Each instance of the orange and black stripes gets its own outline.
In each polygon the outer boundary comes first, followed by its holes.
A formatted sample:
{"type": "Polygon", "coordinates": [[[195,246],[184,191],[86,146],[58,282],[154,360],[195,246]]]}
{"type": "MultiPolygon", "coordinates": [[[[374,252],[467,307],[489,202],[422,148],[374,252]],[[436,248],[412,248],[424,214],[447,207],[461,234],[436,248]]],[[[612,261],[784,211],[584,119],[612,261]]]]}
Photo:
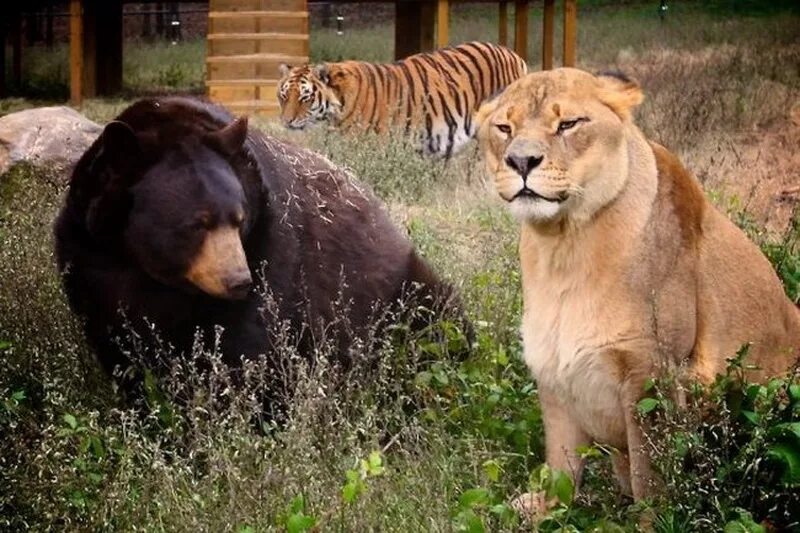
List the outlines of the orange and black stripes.
{"type": "Polygon", "coordinates": [[[353,61],[281,69],[284,75],[279,85],[282,118],[287,127],[301,128],[319,120],[328,120],[345,129],[358,128],[385,132],[393,128],[419,131],[422,152],[448,157],[468,142],[476,130],[471,117],[483,101],[500,91],[527,72],[527,66],[521,58],[507,48],[489,43],[472,42],[428,53],[417,54],[391,64],[376,64],[353,61]]]}

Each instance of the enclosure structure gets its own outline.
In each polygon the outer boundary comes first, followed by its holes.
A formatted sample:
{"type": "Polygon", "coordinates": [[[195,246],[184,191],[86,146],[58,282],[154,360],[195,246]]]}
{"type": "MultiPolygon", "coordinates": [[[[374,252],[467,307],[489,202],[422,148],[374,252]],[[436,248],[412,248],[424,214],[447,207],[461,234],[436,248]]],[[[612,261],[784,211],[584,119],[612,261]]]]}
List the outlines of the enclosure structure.
{"type": "Polygon", "coordinates": [[[236,114],[254,114],[273,116],[278,113],[277,88],[279,65],[283,63],[294,65],[308,63],[309,35],[307,0],[209,0],[206,70],[206,85],[210,99],[223,104],[236,114]]]}
{"type": "MultiPolygon", "coordinates": [[[[208,20],[206,70],[207,93],[210,98],[227,106],[235,113],[274,115],[278,110],[276,88],[279,63],[297,64],[309,61],[309,20],[308,3],[319,0],[208,0],[208,20]]],[[[133,0],[69,0],[70,76],[70,101],[78,106],[87,97],[112,95],[122,89],[123,4],[133,0]]],[[[462,0],[395,0],[395,59],[419,52],[449,45],[449,17],[451,4],[462,0]]],[[[464,1],[497,3],[499,18],[497,40],[500,44],[509,45],[521,56],[527,60],[531,0],[464,0],[464,1]],[[509,34],[509,5],[513,2],[513,46],[509,34]]],[[[32,0],[16,4],[0,3],[0,42],[12,41],[12,75],[21,77],[21,10],[34,10],[50,4],[64,4],[53,0],[32,0]]],[[[577,0],[563,0],[563,57],[565,66],[576,65],[577,0]]],[[[542,35],[542,69],[553,68],[555,0],[543,0],[542,35]]],[[[5,54],[0,54],[0,95],[4,86],[5,54]]],[[[351,3],[368,3],[376,0],[350,0],[351,3]]],[[[323,0],[330,4],[343,3],[338,0],[323,0]]],[[[152,0],[137,0],[138,4],[152,0]]]]}
{"type": "MultiPolygon", "coordinates": [[[[308,62],[308,14],[306,0],[210,0],[207,69],[208,96],[235,111],[273,116],[279,111],[276,92],[279,63],[300,64],[308,62]]],[[[449,44],[449,26],[450,2],[459,0],[395,0],[395,58],[399,59],[415,53],[443,47],[449,44]]],[[[575,66],[576,55],[577,0],[563,0],[564,23],[563,57],[565,66],[575,66]]],[[[542,31],[542,68],[549,69],[553,66],[555,0],[544,0],[542,31]]],[[[529,0],[514,0],[514,50],[527,61],[529,0]]],[[[508,0],[477,0],[499,4],[498,43],[508,46],[508,0]]],[[[369,4],[371,0],[350,0],[369,4]]],[[[327,0],[332,4],[339,0],[327,0]]]]}

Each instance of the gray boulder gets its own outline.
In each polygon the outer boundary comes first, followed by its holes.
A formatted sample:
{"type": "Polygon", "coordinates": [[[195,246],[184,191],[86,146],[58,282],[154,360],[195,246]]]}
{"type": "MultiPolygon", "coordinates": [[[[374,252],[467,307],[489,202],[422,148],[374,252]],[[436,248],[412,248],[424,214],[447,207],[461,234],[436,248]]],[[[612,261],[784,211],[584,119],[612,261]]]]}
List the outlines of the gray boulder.
{"type": "Polygon", "coordinates": [[[36,166],[45,166],[57,169],[66,169],[72,165],[101,133],[102,127],[69,107],[58,106],[56,107],[45,107],[26,110],[0,117],[0,175],[4,173],[14,164],[20,162],[27,162],[36,166]]]}

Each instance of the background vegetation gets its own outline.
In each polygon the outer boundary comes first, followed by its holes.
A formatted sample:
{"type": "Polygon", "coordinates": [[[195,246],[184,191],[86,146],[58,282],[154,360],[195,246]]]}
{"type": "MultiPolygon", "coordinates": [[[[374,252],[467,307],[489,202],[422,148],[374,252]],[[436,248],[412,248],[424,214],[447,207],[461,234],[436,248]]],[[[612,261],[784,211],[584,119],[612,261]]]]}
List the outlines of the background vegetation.
{"type": "MultiPolygon", "coordinates": [[[[483,181],[483,167],[472,146],[448,164],[421,159],[405,141],[364,135],[355,140],[321,129],[291,136],[269,121],[254,121],[258,127],[318,150],[370,183],[436,270],[459,286],[476,330],[475,350],[467,361],[456,364],[443,357],[443,345],[397,335],[406,342],[373,342],[353,349],[357,359],[380,353],[384,362],[377,370],[356,366],[347,376],[326,364],[322,346],[320,365],[300,369],[288,425],[253,430],[252,420],[258,409],[246,389],[221,402],[200,391],[179,404],[170,399],[188,383],[226,384],[226,369],[217,367],[207,376],[189,361],[176,363],[172,377],[152,388],[144,412],[131,412],[97,369],[61,291],[53,262],[51,224],[64,193],[64,176],[20,165],[0,177],[0,529],[226,531],[305,530],[376,531],[504,531],[525,528],[506,503],[528,487],[547,489],[562,502],[539,528],[549,531],[634,531],[646,517],[658,531],[754,531],[800,528],[800,377],[753,386],[740,379],[747,353],[732,354],[731,370],[708,391],[694,391],[687,411],[677,411],[665,393],[668,383],[652,383],[652,398],[640,407],[653,424],[651,446],[667,486],[664,498],[636,506],[617,492],[603,448],[584,449],[590,461],[585,488],[578,495],[559,473],[541,469],[543,436],[536,389],[520,359],[519,324],[520,303],[515,224],[483,181]]],[[[640,80],[648,95],[637,119],[649,136],[677,151],[704,184],[713,200],[758,241],[775,265],[794,301],[800,297],[800,227],[796,197],[782,194],[788,184],[799,184],[798,167],[791,164],[800,134],[792,111],[800,100],[800,17],[793,6],[768,8],[756,2],[672,3],[666,22],[659,21],[654,2],[601,5],[589,1],[581,6],[579,32],[581,66],[593,70],[618,66],[640,80]]],[[[125,83],[131,92],[201,88],[203,45],[185,42],[176,46],[145,45],[126,49],[125,83]]],[[[343,37],[324,30],[314,32],[312,59],[389,59],[392,28],[387,24],[349,28],[343,37]]],[[[454,7],[453,41],[494,37],[493,9],[454,7]]],[[[43,88],[63,83],[61,50],[26,62],[42,74],[30,77],[43,88]]],[[[82,111],[100,123],[109,120],[130,101],[90,101],[82,111]]],[[[0,114],[35,104],[31,100],[0,100],[0,114]]],[[[464,342],[457,331],[450,329],[449,344],[464,342]]],[[[538,41],[533,38],[530,58],[538,58],[538,41]]],[[[212,349],[194,356],[214,359],[212,349]]]]}

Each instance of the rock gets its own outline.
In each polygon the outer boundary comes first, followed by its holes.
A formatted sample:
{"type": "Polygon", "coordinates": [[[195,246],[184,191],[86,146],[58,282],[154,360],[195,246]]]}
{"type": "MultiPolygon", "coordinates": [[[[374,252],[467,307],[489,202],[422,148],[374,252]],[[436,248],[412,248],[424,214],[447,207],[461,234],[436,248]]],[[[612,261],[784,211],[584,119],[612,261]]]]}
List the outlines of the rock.
{"type": "Polygon", "coordinates": [[[27,162],[36,166],[45,166],[57,169],[65,169],[72,165],[86,150],[102,131],[102,127],[88,119],[73,109],[63,106],[55,106],[25,110],[0,117],[0,175],[4,174],[14,163],[27,162]]]}

